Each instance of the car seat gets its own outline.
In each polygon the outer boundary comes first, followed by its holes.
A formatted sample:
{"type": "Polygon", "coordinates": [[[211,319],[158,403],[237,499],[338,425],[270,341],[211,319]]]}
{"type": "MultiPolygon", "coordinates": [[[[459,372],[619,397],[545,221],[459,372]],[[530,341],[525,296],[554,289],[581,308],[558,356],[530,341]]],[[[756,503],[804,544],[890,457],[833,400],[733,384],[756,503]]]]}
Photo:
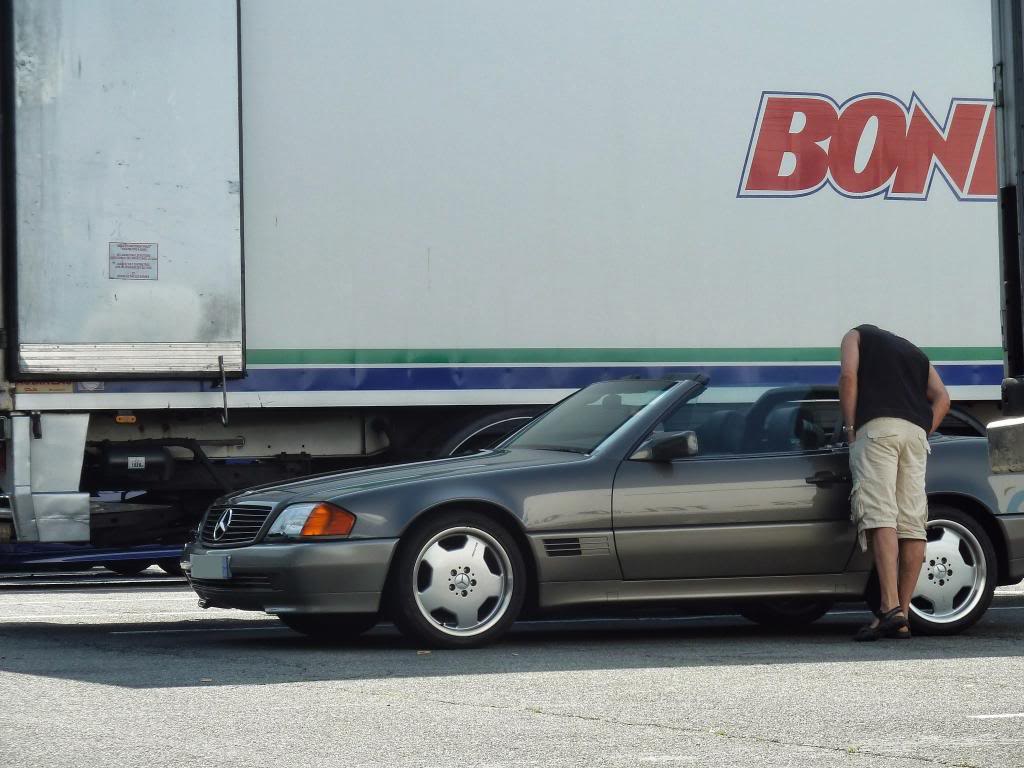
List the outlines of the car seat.
{"type": "Polygon", "coordinates": [[[733,454],[741,452],[741,448],[745,427],[745,421],[742,415],[734,410],[721,410],[712,412],[696,430],[699,443],[699,451],[700,455],[713,454],[733,454]]]}

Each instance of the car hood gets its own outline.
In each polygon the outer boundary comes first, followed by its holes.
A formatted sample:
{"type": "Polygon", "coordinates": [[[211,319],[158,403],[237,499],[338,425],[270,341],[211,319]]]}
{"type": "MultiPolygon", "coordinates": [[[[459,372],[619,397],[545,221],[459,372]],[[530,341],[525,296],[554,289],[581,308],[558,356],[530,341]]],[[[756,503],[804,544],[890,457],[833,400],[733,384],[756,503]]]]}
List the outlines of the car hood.
{"type": "Polygon", "coordinates": [[[485,452],[469,456],[419,462],[320,475],[288,482],[252,488],[230,497],[229,503],[247,503],[310,500],[326,500],[350,493],[363,492],[384,487],[437,480],[452,477],[460,477],[576,462],[587,459],[586,455],[564,452],[521,449],[505,449],[485,452]]]}

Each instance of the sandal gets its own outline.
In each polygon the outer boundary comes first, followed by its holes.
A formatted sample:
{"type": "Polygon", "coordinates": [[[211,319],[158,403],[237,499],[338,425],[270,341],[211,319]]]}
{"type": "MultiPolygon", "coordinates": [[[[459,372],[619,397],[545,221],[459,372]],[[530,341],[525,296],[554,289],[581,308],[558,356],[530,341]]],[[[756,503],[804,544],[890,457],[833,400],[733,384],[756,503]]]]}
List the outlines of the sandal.
{"type": "Polygon", "coordinates": [[[901,639],[909,639],[911,635],[908,620],[901,614],[899,606],[879,616],[878,624],[869,624],[862,627],[858,630],[853,639],[858,642],[875,641],[882,638],[901,639]]]}

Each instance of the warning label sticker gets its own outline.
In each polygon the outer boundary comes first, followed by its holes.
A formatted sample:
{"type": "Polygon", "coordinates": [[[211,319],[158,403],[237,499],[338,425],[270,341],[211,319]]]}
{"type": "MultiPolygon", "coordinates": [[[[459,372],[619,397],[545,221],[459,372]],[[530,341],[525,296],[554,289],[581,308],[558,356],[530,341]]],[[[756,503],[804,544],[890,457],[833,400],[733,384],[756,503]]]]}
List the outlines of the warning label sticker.
{"type": "Polygon", "coordinates": [[[15,385],[15,390],[17,394],[55,394],[72,393],[73,389],[71,382],[50,382],[41,381],[37,382],[20,382],[15,385]]]}
{"type": "Polygon", "coordinates": [[[158,280],[158,243],[152,243],[110,242],[108,250],[109,264],[109,279],[132,280],[158,280]]]}

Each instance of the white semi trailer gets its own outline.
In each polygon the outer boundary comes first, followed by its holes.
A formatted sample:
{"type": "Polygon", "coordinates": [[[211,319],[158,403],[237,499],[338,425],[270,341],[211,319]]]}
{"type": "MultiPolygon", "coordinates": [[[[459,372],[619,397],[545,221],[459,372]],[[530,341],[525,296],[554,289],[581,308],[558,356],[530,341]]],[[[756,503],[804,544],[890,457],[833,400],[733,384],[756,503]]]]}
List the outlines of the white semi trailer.
{"type": "Polygon", "coordinates": [[[705,370],[722,391],[835,381],[841,333],[862,321],[892,328],[927,348],[957,400],[986,420],[997,411],[1002,374],[989,3],[958,0],[730,2],[349,2],[345,0],[6,0],[3,4],[2,273],[4,310],[3,458],[0,541],[124,543],[174,538],[223,490],[308,472],[446,453],[480,444],[584,384],[601,377],[705,370]]]}

